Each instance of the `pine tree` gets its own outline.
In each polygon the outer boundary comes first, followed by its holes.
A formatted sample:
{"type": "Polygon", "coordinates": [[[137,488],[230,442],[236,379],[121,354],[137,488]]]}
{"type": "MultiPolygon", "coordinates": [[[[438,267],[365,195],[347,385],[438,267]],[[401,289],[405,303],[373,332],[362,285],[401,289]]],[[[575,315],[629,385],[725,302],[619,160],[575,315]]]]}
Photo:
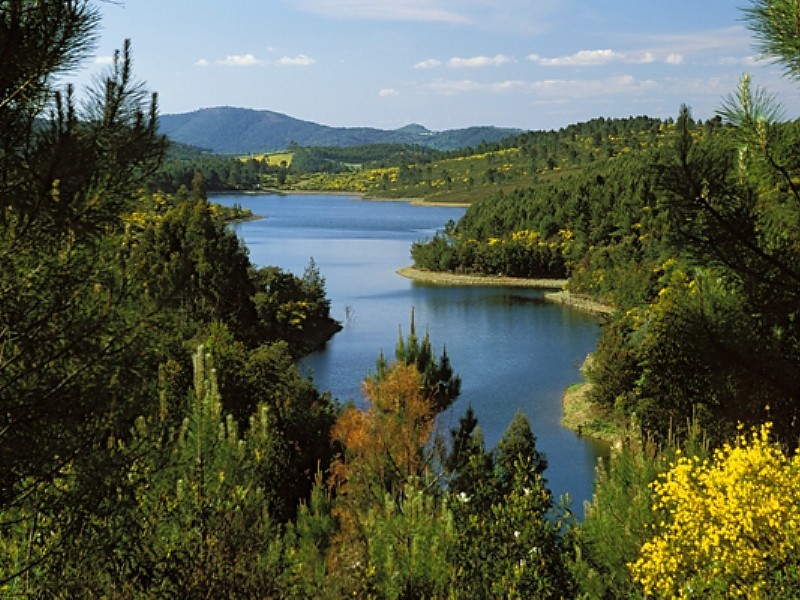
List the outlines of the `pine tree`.
{"type": "Polygon", "coordinates": [[[497,467],[500,473],[501,480],[508,486],[512,483],[515,462],[525,461],[535,475],[542,476],[548,465],[545,455],[536,448],[536,439],[531,429],[528,419],[522,411],[518,409],[498,444],[495,453],[497,467]]]}
{"type": "MultiPolygon", "coordinates": [[[[428,329],[420,342],[416,329],[414,309],[412,306],[410,325],[408,337],[404,339],[402,329],[399,327],[398,340],[395,350],[395,357],[397,361],[409,365],[414,365],[422,377],[426,396],[431,400],[435,412],[439,413],[445,410],[453,403],[460,393],[461,385],[461,379],[454,373],[445,347],[438,360],[434,355],[428,329]]],[[[377,366],[376,377],[380,377],[385,369],[385,359],[381,351],[377,366]]]]}
{"type": "Polygon", "coordinates": [[[140,350],[127,355],[158,306],[143,302],[122,215],[134,209],[144,177],[158,165],[164,142],[157,134],[156,103],[132,77],[129,43],[117,54],[111,69],[80,111],[72,88],[60,93],[54,87],[54,78],[75,68],[93,46],[98,19],[97,9],[88,1],[14,0],[0,6],[0,259],[0,508],[37,485],[49,485],[67,464],[95,444],[101,443],[141,398],[127,392],[155,389],[133,365],[146,354],[140,350]]]}

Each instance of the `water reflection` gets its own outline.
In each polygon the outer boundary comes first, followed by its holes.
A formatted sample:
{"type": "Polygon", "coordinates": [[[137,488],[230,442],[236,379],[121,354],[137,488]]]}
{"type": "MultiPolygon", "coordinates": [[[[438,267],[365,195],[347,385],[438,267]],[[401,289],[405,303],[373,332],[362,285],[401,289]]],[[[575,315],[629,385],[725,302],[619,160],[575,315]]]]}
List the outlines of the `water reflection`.
{"type": "Polygon", "coordinates": [[[373,367],[380,351],[392,357],[400,329],[406,334],[413,305],[420,334],[427,327],[438,354],[445,345],[453,366],[462,379],[462,396],[439,420],[442,433],[455,426],[469,404],[474,408],[488,447],[496,445],[518,408],[526,413],[550,465],[546,475],[556,496],[569,492],[577,508],[591,496],[595,462],[607,449],[580,438],[560,426],[562,390],[579,378],[578,367],[594,347],[599,333],[596,318],[542,300],[542,291],[514,288],[446,287],[416,284],[394,273],[410,262],[409,247],[414,240],[429,237],[450,219],[457,220],[465,209],[445,207],[417,207],[404,203],[364,202],[340,196],[311,195],[291,196],[224,196],[224,203],[237,203],[269,218],[236,226],[257,265],[274,264],[300,274],[312,256],[326,279],[334,316],[345,325],[324,350],[310,356],[301,364],[321,389],[329,389],[339,400],[361,400],[360,383],[373,367]]]}

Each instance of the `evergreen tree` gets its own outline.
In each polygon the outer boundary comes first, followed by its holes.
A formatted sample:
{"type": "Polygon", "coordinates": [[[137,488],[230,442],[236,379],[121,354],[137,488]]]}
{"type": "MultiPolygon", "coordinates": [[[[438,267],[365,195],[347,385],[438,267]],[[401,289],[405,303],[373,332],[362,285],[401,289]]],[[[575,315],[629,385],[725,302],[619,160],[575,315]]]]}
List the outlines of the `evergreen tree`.
{"type": "Polygon", "coordinates": [[[529,421],[522,411],[518,409],[498,444],[495,453],[496,466],[499,472],[501,481],[509,488],[513,481],[514,465],[519,461],[525,461],[534,474],[541,477],[546,469],[548,464],[545,455],[536,448],[536,439],[530,427],[529,421]]]}
{"type": "Polygon", "coordinates": [[[64,94],[53,89],[53,79],[77,66],[93,45],[99,14],[90,1],[17,0],[0,5],[0,141],[0,354],[0,508],[39,485],[48,485],[61,476],[61,469],[82,452],[102,443],[141,399],[136,391],[153,390],[152,384],[134,365],[145,357],[135,347],[159,302],[142,303],[122,214],[134,210],[144,178],[157,166],[164,143],[157,133],[155,97],[147,104],[146,94],[131,74],[129,44],[116,57],[112,68],[80,111],[70,88],[64,94]]]}
{"type": "MultiPolygon", "coordinates": [[[[453,588],[457,596],[472,597],[556,598],[569,597],[573,592],[574,582],[567,568],[568,551],[560,534],[561,523],[555,519],[560,512],[553,512],[552,497],[542,476],[547,460],[535,449],[535,441],[523,413],[517,413],[495,452],[497,459],[493,471],[485,455],[477,451],[471,454],[467,468],[461,474],[474,473],[472,480],[456,479],[460,488],[450,489],[455,537],[451,550],[451,560],[455,569],[453,588]]],[[[470,420],[463,419],[464,432],[471,426],[470,420]]]]}
{"type": "MultiPolygon", "coordinates": [[[[445,348],[437,361],[430,341],[429,330],[420,341],[417,335],[413,307],[412,308],[408,339],[403,339],[402,328],[399,332],[395,353],[396,360],[408,365],[414,365],[422,376],[425,393],[432,403],[434,411],[438,413],[443,411],[453,403],[460,393],[461,381],[459,376],[455,375],[445,348]]],[[[378,360],[376,377],[381,377],[386,365],[382,352],[378,360]]]]}

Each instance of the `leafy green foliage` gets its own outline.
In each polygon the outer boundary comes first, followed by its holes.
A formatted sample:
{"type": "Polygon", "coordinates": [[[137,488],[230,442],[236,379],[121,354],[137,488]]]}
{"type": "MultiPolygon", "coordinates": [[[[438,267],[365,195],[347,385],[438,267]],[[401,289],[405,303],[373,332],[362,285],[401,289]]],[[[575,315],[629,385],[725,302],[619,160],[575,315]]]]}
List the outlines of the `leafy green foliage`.
{"type": "MultiPolygon", "coordinates": [[[[264,554],[248,535],[268,539],[274,523],[290,515],[311,487],[310,475],[330,459],[329,432],[336,407],[298,375],[272,313],[259,313],[255,299],[261,284],[241,244],[225,224],[225,214],[206,201],[200,180],[173,198],[141,191],[160,162],[165,142],[157,133],[157,107],[132,76],[129,44],[118,54],[107,75],[79,109],[71,88],[60,94],[51,88],[52,76],[71,68],[91,48],[98,15],[90,2],[19,2],[0,5],[0,52],[7,57],[27,52],[0,67],[0,119],[3,147],[0,156],[0,426],[0,543],[10,560],[0,561],[0,590],[45,597],[91,594],[153,595],[156,586],[211,590],[250,559],[225,558],[236,538],[260,557],[264,554]],[[251,412],[223,418],[215,384],[203,397],[203,409],[185,400],[193,377],[188,351],[215,329],[222,340],[217,356],[248,364],[237,405],[251,412]],[[230,504],[250,484],[260,488],[246,512],[230,504]],[[178,480],[190,486],[181,514],[172,514],[178,480]],[[242,452],[250,439],[261,466],[248,463],[242,452]],[[217,483],[197,471],[197,460],[216,469],[217,483]],[[242,476],[229,487],[219,475],[227,469],[242,476]]],[[[289,300],[303,305],[300,316],[316,323],[313,333],[293,335],[292,348],[299,353],[335,330],[318,272],[298,281],[289,300]]]]}
{"type": "Polygon", "coordinates": [[[435,150],[418,145],[396,144],[372,144],[364,146],[344,147],[294,147],[291,166],[292,172],[296,174],[306,174],[322,172],[333,173],[365,169],[378,169],[396,165],[428,161],[441,154],[435,150]]]}
{"type": "MultiPolygon", "coordinates": [[[[774,434],[789,444],[797,440],[800,357],[797,123],[781,123],[781,107],[746,79],[723,104],[721,118],[699,124],[684,107],[675,123],[648,119],[596,120],[554,132],[536,132],[446,155],[405,147],[296,150],[296,155],[340,172],[308,180],[383,194],[478,199],[461,222],[413,251],[432,268],[522,275],[567,273],[572,289],[616,304],[589,371],[596,399],[623,417],[635,417],[662,446],[639,442],[637,430],[598,476],[595,499],[582,526],[553,501],[544,478],[547,465],[525,416],[517,414],[496,449],[487,450],[471,409],[452,432],[448,453],[433,436],[436,415],[450,405],[461,387],[445,352],[436,360],[428,335],[400,335],[394,365],[379,358],[378,372],[364,383],[368,409],[340,408],[299,375],[294,360],[335,333],[323,277],[312,260],[301,278],[271,267],[256,270],[226,222],[231,215],[206,201],[206,184],[189,163],[152,179],[165,147],[157,132],[156,107],[131,76],[128,44],[82,111],[70,91],[54,93],[51,76],[73,68],[91,47],[98,14],[90,3],[47,1],[0,5],[0,54],[17,57],[0,67],[0,546],[0,593],[36,597],[454,597],[616,597],[657,590],[674,551],[659,555],[661,540],[683,544],[674,519],[658,512],[688,498],[713,520],[725,502],[702,504],[712,485],[689,497],[686,487],[711,480],[697,426],[714,441],[728,438],[733,422],[775,419],[774,434]],[[179,190],[175,196],[141,191],[152,182],[179,190]],[[674,460],[677,433],[692,459],[674,460]],[[659,479],[671,460],[679,470],[659,479]],[[665,503],[653,507],[653,489],[665,503]]],[[[294,185],[288,163],[202,157],[211,186],[294,185]]],[[[776,0],[756,3],[748,13],[767,50],[794,75],[797,70],[785,29],[793,7],[776,0]]],[[[794,594],[798,577],[793,553],[782,553],[763,588],[794,594]]],[[[766,489],[745,469],[741,484],[718,488],[746,492],[745,505],[766,489]]],[[[766,540],[723,560],[725,566],[762,560],[766,540]]],[[[769,528],[789,492],[755,503],[769,528]]],[[[735,572],[731,580],[713,581],[703,590],[721,594],[745,580],[735,572]]],[[[753,444],[757,454],[785,459],[774,445],[753,444]]],[[[721,465],[745,446],[716,453],[721,465]]],[[[706,535],[685,548],[709,550],[706,535]]],[[[676,576],[694,576],[696,560],[676,576]]],[[[790,514],[776,524],[786,532],[790,514]]],[[[412,126],[403,135],[425,134],[412,126]]]]}
{"type": "Polygon", "coordinates": [[[203,154],[186,158],[170,157],[149,180],[148,185],[150,189],[173,193],[177,192],[182,186],[190,187],[196,173],[201,173],[207,190],[213,192],[252,190],[280,187],[286,182],[287,167],[252,158],[241,159],[236,157],[203,154]]]}
{"type": "Polygon", "coordinates": [[[573,584],[567,569],[567,553],[560,535],[560,525],[551,513],[554,503],[542,477],[547,462],[535,447],[535,439],[523,414],[517,413],[492,457],[483,451],[480,436],[476,436],[473,421],[468,414],[461,422],[458,432],[453,432],[454,441],[472,440],[453,448],[450,463],[457,466],[458,472],[450,489],[451,506],[456,537],[451,550],[455,573],[453,587],[457,594],[470,597],[494,597],[498,595],[516,598],[534,597],[551,598],[570,596],[573,584]],[[473,435],[466,435],[471,428],[473,435]]]}
{"type": "Polygon", "coordinates": [[[757,49],[763,54],[784,67],[790,77],[797,79],[800,72],[800,45],[798,45],[797,28],[798,6],[791,0],[752,0],[744,10],[747,27],[755,34],[757,42],[757,49]]]}
{"type": "Polygon", "coordinates": [[[270,573],[262,561],[277,530],[270,515],[273,505],[276,470],[286,450],[265,406],[259,410],[244,438],[238,432],[235,420],[224,416],[210,358],[201,347],[194,356],[194,384],[183,419],[173,426],[166,407],[160,417],[139,418],[127,439],[109,439],[109,454],[121,468],[114,479],[95,481],[83,505],[68,507],[53,501],[61,494],[71,495],[86,485],[77,469],[64,479],[60,490],[48,490],[44,503],[27,503],[17,508],[16,536],[1,539],[7,550],[32,552],[46,563],[33,560],[29,576],[14,579],[9,590],[46,597],[67,597],[89,593],[98,597],[115,593],[130,597],[173,595],[187,597],[253,594],[270,587],[270,573]],[[73,527],[72,519],[80,518],[80,528],[73,527]],[[36,512],[36,518],[28,518],[27,511],[36,512]]]}
{"type": "Polygon", "coordinates": [[[0,507],[9,505],[27,489],[49,485],[78,453],[91,449],[120,425],[116,417],[131,413],[152,387],[142,373],[130,368],[138,359],[147,362],[151,357],[145,349],[154,303],[139,304],[143,284],[128,267],[132,255],[120,215],[134,206],[142,180],[157,164],[163,143],[155,132],[155,102],[146,107],[142,90],[131,77],[129,47],[116,60],[100,89],[95,90],[84,112],[79,113],[71,92],[56,96],[48,122],[37,120],[51,92],[48,75],[73,67],[92,45],[91,32],[97,20],[96,10],[84,3],[24,2],[2,9],[0,21],[4,30],[0,52],[9,57],[27,48],[24,58],[4,64],[0,78],[0,128],[4,134],[0,158],[0,336],[0,507]]]}

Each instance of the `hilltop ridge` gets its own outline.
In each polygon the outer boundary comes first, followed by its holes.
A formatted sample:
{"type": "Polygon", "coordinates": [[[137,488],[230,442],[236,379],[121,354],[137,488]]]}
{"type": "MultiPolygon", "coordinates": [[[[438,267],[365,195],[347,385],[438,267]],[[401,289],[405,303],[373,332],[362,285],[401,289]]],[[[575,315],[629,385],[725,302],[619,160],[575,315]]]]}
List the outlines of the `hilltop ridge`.
{"type": "Polygon", "coordinates": [[[292,145],[307,146],[349,147],[370,144],[392,143],[399,144],[416,144],[441,150],[449,150],[476,145],[482,142],[492,143],[509,136],[518,134],[521,130],[488,126],[480,126],[436,132],[414,122],[393,131],[368,127],[334,127],[299,119],[273,111],[225,106],[199,109],[188,113],[161,115],[160,120],[160,131],[174,141],[200,147],[220,154],[245,154],[283,150],[292,145]]]}

